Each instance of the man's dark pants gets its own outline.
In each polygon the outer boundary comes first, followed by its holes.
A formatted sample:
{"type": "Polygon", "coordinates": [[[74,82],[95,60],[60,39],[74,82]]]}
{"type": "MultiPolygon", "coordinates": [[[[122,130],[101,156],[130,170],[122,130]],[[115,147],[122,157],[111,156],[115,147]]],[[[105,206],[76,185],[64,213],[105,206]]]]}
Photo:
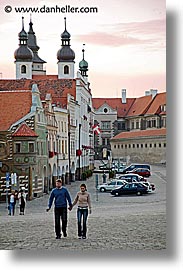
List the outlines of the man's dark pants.
{"type": "Polygon", "coordinates": [[[55,228],[56,236],[61,237],[61,228],[64,236],[66,236],[67,220],[67,209],[66,207],[62,207],[58,208],[55,207],[55,228]],[[62,221],[62,228],[61,227],[60,222],[60,218],[62,221]]]}

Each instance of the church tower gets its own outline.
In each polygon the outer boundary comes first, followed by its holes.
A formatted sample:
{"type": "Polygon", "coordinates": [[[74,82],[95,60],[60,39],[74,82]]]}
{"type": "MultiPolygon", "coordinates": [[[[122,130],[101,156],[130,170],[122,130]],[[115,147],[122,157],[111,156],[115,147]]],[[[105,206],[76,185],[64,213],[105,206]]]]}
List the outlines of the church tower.
{"type": "MultiPolygon", "coordinates": [[[[88,63],[85,59],[84,55],[85,51],[83,47],[82,51],[83,53],[83,58],[79,63],[79,69],[81,73],[81,74],[86,81],[88,82],[88,74],[87,76],[88,68],[88,63]]],[[[85,46],[85,44],[82,45],[85,46]]]]}
{"type": "Polygon", "coordinates": [[[16,68],[16,79],[20,79],[24,78],[28,79],[32,79],[32,68],[33,56],[34,56],[32,51],[28,46],[27,44],[28,36],[24,29],[24,17],[22,17],[22,29],[18,36],[19,36],[19,47],[14,53],[16,68]]]}
{"type": "Polygon", "coordinates": [[[47,62],[43,60],[38,56],[39,45],[38,47],[37,42],[37,40],[35,34],[35,32],[33,30],[33,24],[31,18],[30,21],[29,25],[28,40],[28,46],[32,51],[34,56],[33,57],[32,75],[45,75],[46,73],[46,72],[43,68],[43,64],[47,62]]]}
{"type": "Polygon", "coordinates": [[[60,50],[57,52],[58,66],[58,78],[61,79],[73,79],[74,77],[74,66],[75,60],[74,62],[75,57],[75,53],[74,52],[70,47],[70,37],[71,37],[69,33],[66,29],[66,18],[64,18],[65,22],[65,29],[63,33],[61,35],[62,46],[60,50]]]}

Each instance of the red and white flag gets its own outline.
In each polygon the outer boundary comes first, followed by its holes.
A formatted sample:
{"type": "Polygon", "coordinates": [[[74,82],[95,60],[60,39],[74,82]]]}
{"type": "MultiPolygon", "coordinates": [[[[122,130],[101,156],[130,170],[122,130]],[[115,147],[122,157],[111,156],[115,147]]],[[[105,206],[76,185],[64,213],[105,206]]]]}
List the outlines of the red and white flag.
{"type": "Polygon", "coordinates": [[[101,130],[98,125],[93,125],[92,128],[94,132],[96,135],[100,134],[101,130]]]}

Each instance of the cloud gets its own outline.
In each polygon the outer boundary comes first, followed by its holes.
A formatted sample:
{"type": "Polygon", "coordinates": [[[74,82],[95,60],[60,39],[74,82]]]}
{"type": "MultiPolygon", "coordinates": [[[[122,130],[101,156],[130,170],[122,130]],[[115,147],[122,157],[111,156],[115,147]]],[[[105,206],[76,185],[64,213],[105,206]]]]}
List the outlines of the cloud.
{"type": "Polygon", "coordinates": [[[160,35],[165,36],[166,24],[166,19],[165,18],[154,20],[153,20],[138,22],[121,23],[113,25],[110,26],[115,30],[119,32],[127,33],[131,35],[153,35],[158,36],[160,35]]]}
{"type": "MultiPolygon", "coordinates": [[[[108,31],[106,32],[101,31],[93,32],[87,34],[77,35],[76,39],[80,41],[84,41],[87,43],[104,46],[110,46],[117,47],[129,45],[148,45],[155,49],[160,48],[164,48],[165,46],[166,23],[165,19],[160,19],[158,20],[154,20],[139,22],[120,23],[118,24],[108,25],[108,31]]],[[[106,24],[105,27],[106,29],[106,24]]]]}
{"type": "Polygon", "coordinates": [[[87,43],[104,46],[112,46],[116,47],[121,46],[139,44],[145,44],[149,43],[149,40],[145,40],[133,37],[131,37],[127,35],[116,35],[103,32],[92,32],[92,33],[80,35],[79,35],[75,38],[80,41],[84,41],[87,43]]]}

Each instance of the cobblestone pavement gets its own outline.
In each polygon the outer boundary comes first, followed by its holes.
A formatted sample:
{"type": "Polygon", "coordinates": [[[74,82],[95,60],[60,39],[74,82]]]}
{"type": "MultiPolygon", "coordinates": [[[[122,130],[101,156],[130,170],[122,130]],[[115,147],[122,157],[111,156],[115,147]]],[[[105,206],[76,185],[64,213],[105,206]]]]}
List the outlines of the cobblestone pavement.
{"type": "MultiPolygon", "coordinates": [[[[77,240],[76,206],[71,212],[68,212],[68,237],[56,241],[55,237],[53,219],[53,209],[48,213],[45,211],[47,206],[48,195],[27,202],[25,216],[18,215],[19,210],[17,207],[15,216],[8,216],[5,204],[0,204],[0,250],[41,250],[49,251],[58,250],[65,253],[70,252],[75,253],[79,252],[90,253],[105,251],[134,251],[138,250],[153,251],[166,251],[166,183],[165,179],[166,173],[165,168],[153,166],[153,173],[149,181],[156,183],[156,189],[155,193],[142,196],[128,196],[114,197],[107,193],[96,193],[95,186],[95,175],[86,181],[87,186],[92,198],[92,213],[88,219],[88,238],[85,240],[77,240]]],[[[80,182],[75,182],[67,186],[73,200],[76,193],[79,189],[80,182]]],[[[102,183],[101,175],[98,182],[102,183]]]]}

